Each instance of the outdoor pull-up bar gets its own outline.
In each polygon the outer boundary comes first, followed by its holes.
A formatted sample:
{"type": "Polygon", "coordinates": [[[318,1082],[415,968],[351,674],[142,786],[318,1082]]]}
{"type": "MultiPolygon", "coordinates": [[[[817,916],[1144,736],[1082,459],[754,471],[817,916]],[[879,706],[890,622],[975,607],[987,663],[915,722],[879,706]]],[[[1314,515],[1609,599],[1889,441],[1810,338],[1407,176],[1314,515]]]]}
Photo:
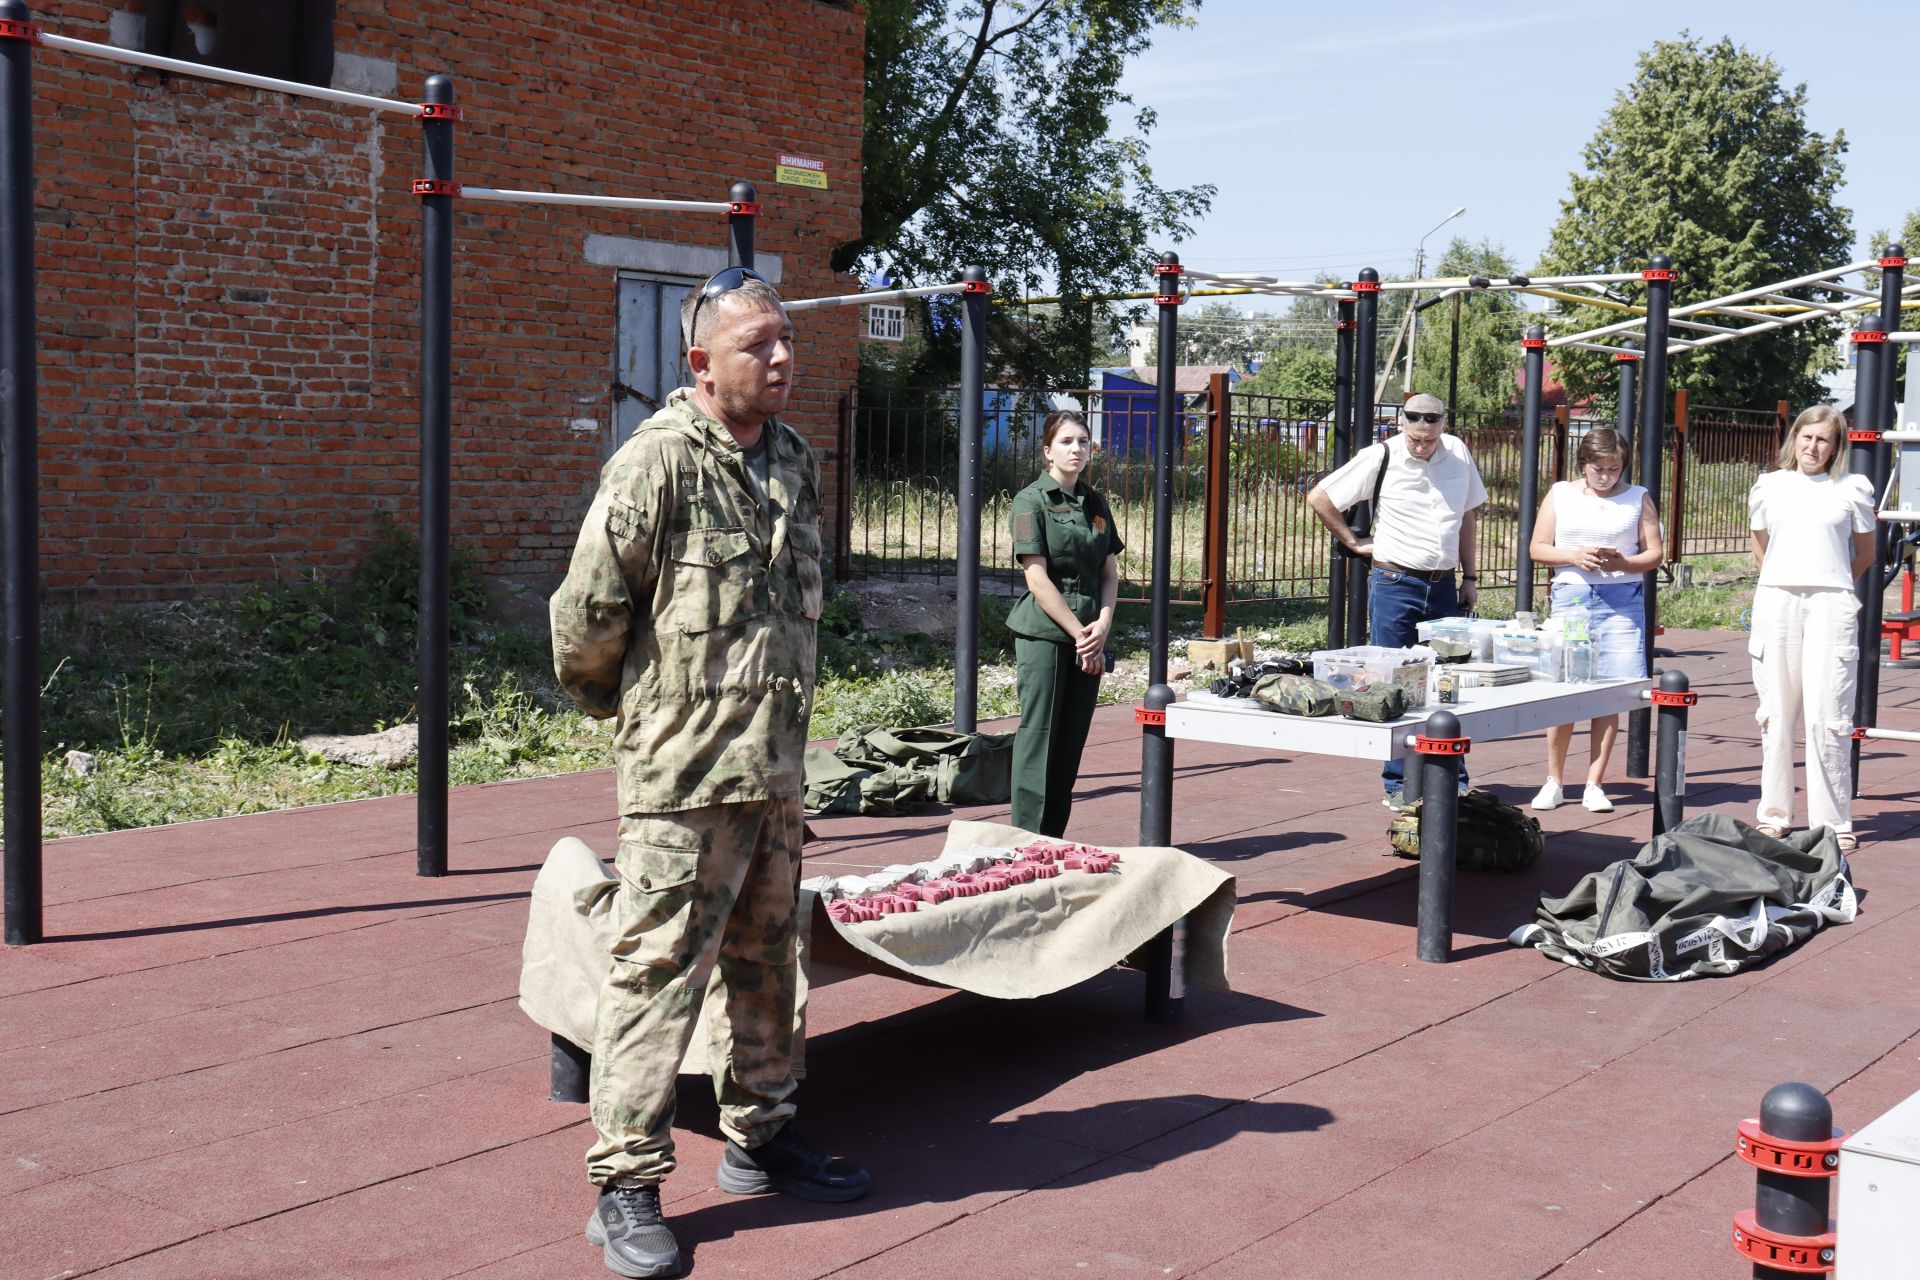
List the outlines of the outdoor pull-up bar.
{"type": "Polygon", "coordinates": [[[416,118],[423,113],[418,104],[261,75],[94,42],[45,33],[32,26],[28,39],[47,48],[157,71],[271,91],[416,118]]]}
{"type": "Polygon", "coordinates": [[[456,186],[452,194],[469,200],[510,203],[615,209],[631,211],[719,213],[724,214],[742,212],[735,204],[728,202],[640,198],[456,186]]]}
{"type": "Polygon", "coordinates": [[[912,298],[955,294],[990,293],[991,285],[983,279],[976,281],[963,280],[947,284],[860,293],[791,301],[784,303],[787,312],[876,303],[884,303],[912,298]]]}

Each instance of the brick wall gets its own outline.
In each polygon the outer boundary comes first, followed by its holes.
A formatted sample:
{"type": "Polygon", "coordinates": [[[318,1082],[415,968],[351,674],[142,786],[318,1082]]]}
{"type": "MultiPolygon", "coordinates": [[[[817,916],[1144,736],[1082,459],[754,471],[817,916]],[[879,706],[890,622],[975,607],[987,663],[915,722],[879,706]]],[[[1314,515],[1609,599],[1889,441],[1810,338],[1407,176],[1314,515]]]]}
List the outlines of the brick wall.
{"type": "MultiPolygon", "coordinates": [[[[402,118],[136,70],[43,48],[35,53],[43,563],[53,596],[150,600],[356,563],[384,510],[409,527],[416,521],[419,206],[406,187],[421,171],[419,125],[402,118]]],[[[759,253],[778,257],[789,298],[849,291],[826,267],[831,246],[859,230],[862,14],[822,0],[556,1],[540,7],[489,0],[338,0],[335,83],[413,102],[430,73],[451,73],[467,118],[456,130],[456,174],[470,185],[719,200],[741,178],[760,187],[759,253]],[[773,167],[781,150],[823,158],[830,190],[775,185],[773,167]]],[[[606,446],[618,271],[589,261],[590,235],[720,249],[727,231],[720,215],[639,215],[466,203],[456,215],[452,533],[493,571],[545,589],[562,570],[606,446]]],[[[855,377],[855,310],[833,309],[796,316],[802,370],[788,417],[821,451],[830,507],[836,505],[837,399],[855,377]]],[[[48,32],[100,41],[125,37],[140,1],[55,0],[35,7],[48,32]]]]}

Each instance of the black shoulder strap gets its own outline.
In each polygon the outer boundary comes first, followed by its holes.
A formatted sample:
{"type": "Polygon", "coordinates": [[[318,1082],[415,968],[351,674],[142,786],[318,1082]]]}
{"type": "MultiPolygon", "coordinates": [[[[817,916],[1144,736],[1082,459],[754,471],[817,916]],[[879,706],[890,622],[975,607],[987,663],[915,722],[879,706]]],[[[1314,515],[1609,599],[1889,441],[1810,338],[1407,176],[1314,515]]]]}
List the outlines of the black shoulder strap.
{"type": "Polygon", "coordinates": [[[1380,466],[1377,473],[1370,504],[1371,520],[1377,525],[1379,502],[1385,475],[1390,459],[1390,455],[1387,442],[1383,441],[1377,445],[1382,454],[1380,466]]]}

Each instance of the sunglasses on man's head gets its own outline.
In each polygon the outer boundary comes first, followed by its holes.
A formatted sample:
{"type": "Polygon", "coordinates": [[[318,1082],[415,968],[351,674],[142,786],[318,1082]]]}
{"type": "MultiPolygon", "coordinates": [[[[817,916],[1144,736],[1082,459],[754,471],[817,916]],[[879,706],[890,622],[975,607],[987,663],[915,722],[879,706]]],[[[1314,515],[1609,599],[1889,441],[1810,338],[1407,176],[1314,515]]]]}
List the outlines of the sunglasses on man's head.
{"type": "Polygon", "coordinates": [[[1430,424],[1438,424],[1444,421],[1446,415],[1442,412],[1429,412],[1403,411],[1403,416],[1407,422],[1422,422],[1430,424]]]}
{"type": "Polygon", "coordinates": [[[689,327],[690,334],[697,338],[700,309],[706,302],[742,288],[749,281],[768,283],[764,277],[752,269],[742,266],[732,266],[714,274],[700,287],[689,327]]]}

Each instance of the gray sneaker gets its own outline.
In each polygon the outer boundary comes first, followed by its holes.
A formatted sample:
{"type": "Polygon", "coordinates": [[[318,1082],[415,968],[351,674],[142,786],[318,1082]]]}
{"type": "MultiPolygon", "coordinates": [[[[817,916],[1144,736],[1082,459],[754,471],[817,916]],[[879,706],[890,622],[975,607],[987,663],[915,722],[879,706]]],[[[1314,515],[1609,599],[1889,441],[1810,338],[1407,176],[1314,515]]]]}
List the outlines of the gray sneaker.
{"type": "Polygon", "coordinates": [[[618,1275],[635,1279],[680,1275],[678,1242],[663,1220],[658,1185],[628,1187],[602,1186],[597,1205],[584,1230],[588,1243],[603,1247],[603,1259],[608,1269],[618,1275]]]}

